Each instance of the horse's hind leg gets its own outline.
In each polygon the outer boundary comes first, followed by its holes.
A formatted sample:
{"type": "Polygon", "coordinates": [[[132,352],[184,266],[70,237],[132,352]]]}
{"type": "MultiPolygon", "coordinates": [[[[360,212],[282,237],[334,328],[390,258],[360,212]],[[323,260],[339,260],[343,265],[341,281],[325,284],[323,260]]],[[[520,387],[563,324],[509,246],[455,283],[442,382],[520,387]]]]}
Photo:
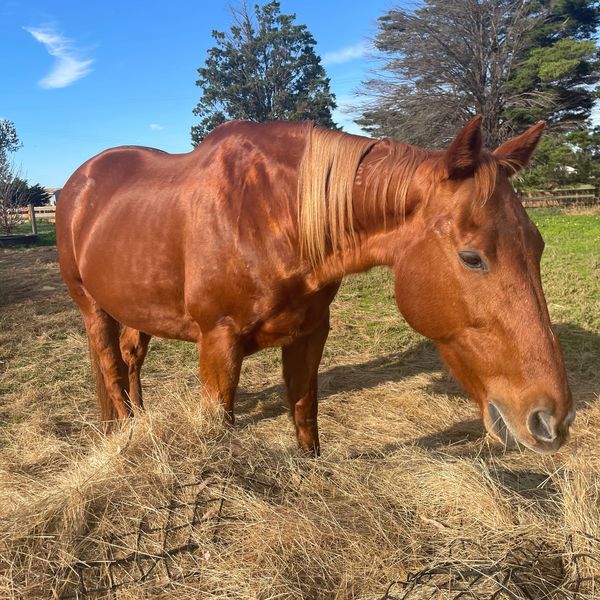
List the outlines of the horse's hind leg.
{"type": "Polygon", "coordinates": [[[121,332],[119,343],[122,357],[128,367],[129,391],[129,399],[134,409],[143,409],[142,396],[142,390],[140,376],[140,372],[146,355],[151,337],[150,335],[135,329],[125,326],[121,332]]]}
{"type": "Polygon", "coordinates": [[[101,418],[107,429],[115,416],[122,420],[132,415],[132,410],[129,395],[129,387],[128,368],[122,357],[119,345],[120,324],[100,308],[83,288],[79,288],[73,296],[76,300],[81,310],[88,336],[92,361],[96,374],[96,378],[101,414],[101,418]]]}

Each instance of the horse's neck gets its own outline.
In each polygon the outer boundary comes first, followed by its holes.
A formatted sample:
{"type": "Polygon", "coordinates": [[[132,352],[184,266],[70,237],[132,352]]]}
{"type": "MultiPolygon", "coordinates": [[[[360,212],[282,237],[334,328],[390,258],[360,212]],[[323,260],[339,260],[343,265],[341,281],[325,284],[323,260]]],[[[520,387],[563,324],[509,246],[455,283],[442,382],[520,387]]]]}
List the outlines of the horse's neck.
{"type": "Polygon", "coordinates": [[[409,185],[416,169],[428,156],[421,154],[415,154],[410,157],[399,155],[399,166],[390,173],[390,166],[386,161],[387,157],[373,153],[360,166],[355,182],[353,196],[354,228],[348,235],[343,249],[329,253],[317,271],[318,278],[323,281],[338,280],[347,274],[365,271],[375,266],[390,265],[395,261],[400,239],[404,237],[408,228],[407,223],[418,208],[418,200],[409,194],[409,185]]]}
{"type": "Polygon", "coordinates": [[[317,267],[315,271],[316,278],[323,284],[340,280],[347,275],[366,271],[373,267],[384,265],[391,266],[395,260],[396,252],[395,240],[401,235],[404,225],[400,224],[391,229],[371,234],[361,234],[359,242],[343,251],[329,254],[325,259],[322,264],[317,267]]]}

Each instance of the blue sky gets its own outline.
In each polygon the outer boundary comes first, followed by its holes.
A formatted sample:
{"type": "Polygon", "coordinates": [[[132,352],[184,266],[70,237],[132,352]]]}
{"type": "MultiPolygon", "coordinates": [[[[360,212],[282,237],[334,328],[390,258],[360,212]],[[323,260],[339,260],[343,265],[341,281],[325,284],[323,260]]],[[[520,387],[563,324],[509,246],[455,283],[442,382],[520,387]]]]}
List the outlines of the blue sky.
{"type": "MultiPolygon", "coordinates": [[[[0,117],[14,122],[24,146],[14,157],[27,180],[51,187],[60,187],[77,167],[88,158],[107,147],[124,144],[139,144],[157,147],[172,152],[184,152],[190,149],[190,127],[195,121],[192,111],[199,97],[196,69],[203,64],[207,49],[213,45],[212,29],[227,30],[231,22],[228,0],[121,1],[27,0],[0,0],[0,117]]],[[[369,2],[281,0],[282,13],[297,13],[297,22],[306,24],[314,36],[339,104],[345,105],[371,66],[364,52],[366,41],[376,32],[376,18],[394,5],[393,0],[373,0],[369,2]]],[[[350,131],[358,131],[347,116],[338,111],[334,119],[350,131]]]]}

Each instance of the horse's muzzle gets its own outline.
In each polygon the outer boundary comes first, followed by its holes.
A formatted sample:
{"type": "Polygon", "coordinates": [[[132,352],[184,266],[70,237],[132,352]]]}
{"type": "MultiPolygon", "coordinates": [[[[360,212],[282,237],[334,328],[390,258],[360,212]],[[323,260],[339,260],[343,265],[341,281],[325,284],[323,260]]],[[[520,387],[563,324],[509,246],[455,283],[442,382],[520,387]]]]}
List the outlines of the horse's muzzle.
{"type": "Polygon", "coordinates": [[[488,400],[487,420],[484,416],[484,422],[489,434],[507,447],[515,447],[520,444],[538,453],[548,454],[557,451],[568,439],[569,429],[575,418],[575,411],[571,410],[561,422],[554,415],[545,408],[536,408],[531,410],[526,420],[525,427],[521,426],[509,417],[506,410],[502,409],[497,401],[488,400]]]}

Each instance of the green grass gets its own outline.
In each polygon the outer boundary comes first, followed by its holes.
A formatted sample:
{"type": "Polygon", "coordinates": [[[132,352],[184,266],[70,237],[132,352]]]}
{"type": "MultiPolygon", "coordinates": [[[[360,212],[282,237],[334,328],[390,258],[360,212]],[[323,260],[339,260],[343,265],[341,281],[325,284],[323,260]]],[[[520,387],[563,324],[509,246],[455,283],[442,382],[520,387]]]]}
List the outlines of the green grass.
{"type": "MultiPolygon", "coordinates": [[[[56,231],[55,224],[50,223],[46,220],[39,219],[36,221],[38,234],[38,239],[29,243],[12,246],[15,248],[24,247],[37,247],[52,246],[56,245],[56,231]]],[[[31,224],[28,222],[17,225],[14,231],[15,234],[23,235],[32,233],[31,224]]]]}
{"type": "Polygon", "coordinates": [[[554,321],[575,323],[582,328],[600,331],[600,212],[589,214],[568,214],[557,210],[533,209],[528,212],[544,238],[546,245],[542,261],[542,276],[551,314],[554,321]]]}
{"type": "Polygon", "coordinates": [[[546,241],[546,248],[549,253],[549,257],[553,260],[562,256],[578,271],[588,276],[593,276],[591,269],[600,257],[600,214],[569,214],[552,212],[547,209],[530,209],[530,217],[535,222],[546,241]]]}

